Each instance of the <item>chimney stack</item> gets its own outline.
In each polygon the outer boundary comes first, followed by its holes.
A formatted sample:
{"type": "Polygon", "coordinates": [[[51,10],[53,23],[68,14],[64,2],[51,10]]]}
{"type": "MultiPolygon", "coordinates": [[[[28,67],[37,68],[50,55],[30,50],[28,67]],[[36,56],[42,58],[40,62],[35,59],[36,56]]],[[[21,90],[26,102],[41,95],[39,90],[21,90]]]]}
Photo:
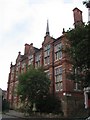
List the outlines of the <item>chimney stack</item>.
{"type": "Polygon", "coordinates": [[[28,54],[30,46],[30,45],[26,43],[25,46],[24,54],[28,54]]]}
{"type": "Polygon", "coordinates": [[[82,13],[81,9],[80,11],[77,7],[73,9],[74,22],[74,27],[76,28],[78,26],[83,25],[82,13]]]}

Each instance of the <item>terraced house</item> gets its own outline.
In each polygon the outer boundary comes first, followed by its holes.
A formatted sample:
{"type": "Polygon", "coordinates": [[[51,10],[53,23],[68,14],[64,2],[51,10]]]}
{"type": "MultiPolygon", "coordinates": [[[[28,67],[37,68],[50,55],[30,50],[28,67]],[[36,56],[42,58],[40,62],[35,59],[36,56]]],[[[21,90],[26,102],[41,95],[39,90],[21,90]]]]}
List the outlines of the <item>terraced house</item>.
{"type": "MultiPolygon", "coordinates": [[[[61,100],[62,105],[62,109],[65,116],[67,116],[71,115],[77,111],[79,107],[79,109],[85,108],[84,107],[84,98],[82,89],[80,83],[76,83],[73,81],[67,78],[67,74],[70,70],[72,66],[69,61],[69,57],[64,51],[65,47],[68,45],[68,41],[66,38],[66,33],[63,28],[63,30],[62,35],[56,39],[50,36],[49,27],[48,21],[47,20],[46,34],[42,43],[42,47],[39,49],[33,46],[33,43],[29,44],[26,43],[25,46],[24,51],[24,55],[21,55],[21,52],[18,53],[18,56],[17,56],[15,65],[12,65],[12,62],[10,66],[10,71],[8,80],[7,97],[7,98],[10,102],[11,107],[16,108],[20,107],[19,106],[19,97],[15,93],[16,87],[18,83],[18,74],[19,74],[26,71],[26,67],[31,65],[31,64],[36,68],[42,66],[50,78],[51,82],[50,89],[51,92],[57,95],[58,95],[61,100]]],[[[83,23],[82,16],[82,11],[77,8],[76,7],[73,11],[74,17],[74,24],[75,28],[78,24],[82,24],[83,23]]]]}

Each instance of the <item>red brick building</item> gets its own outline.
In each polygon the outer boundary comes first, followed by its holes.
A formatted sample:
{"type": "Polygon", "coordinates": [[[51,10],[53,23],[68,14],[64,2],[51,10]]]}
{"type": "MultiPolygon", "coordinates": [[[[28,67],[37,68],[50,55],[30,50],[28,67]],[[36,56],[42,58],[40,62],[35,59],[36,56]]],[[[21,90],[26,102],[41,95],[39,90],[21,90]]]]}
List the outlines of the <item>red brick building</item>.
{"type": "MultiPolygon", "coordinates": [[[[55,94],[56,94],[60,97],[62,105],[62,109],[64,113],[65,116],[73,115],[73,112],[75,115],[75,111],[81,110],[84,105],[83,92],[81,88],[79,83],[73,83],[75,82],[67,78],[67,74],[70,70],[71,69],[71,65],[69,62],[69,58],[63,49],[68,45],[68,41],[66,38],[66,34],[64,30],[63,31],[62,35],[56,39],[50,36],[49,29],[49,25],[47,20],[46,35],[42,44],[42,47],[39,49],[33,46],[33,43],[29,44],[25,44],[24,53],[24,55],[21,55],[20,51],[16,59],[16,64],[14,65],[13,66],[11,62],[9,77],[8,79],[7,98],[10,102],[11,107],[17,108],[19,106],[18,102],[19,100],[16,93],[15,94],[16,87],[18,83],[18,74],[19,74],[26,71],[26,67],[32,64],[36,69],[38,67],[42,65],[45,71],[49,75],[51,82],[50,90],[55,94]]],[[[76,7],[73,11],[74,17],[74,23],[75,27],[79,24],[83,23],[82,18],[82,12],[77,8],[76,7]]]]}

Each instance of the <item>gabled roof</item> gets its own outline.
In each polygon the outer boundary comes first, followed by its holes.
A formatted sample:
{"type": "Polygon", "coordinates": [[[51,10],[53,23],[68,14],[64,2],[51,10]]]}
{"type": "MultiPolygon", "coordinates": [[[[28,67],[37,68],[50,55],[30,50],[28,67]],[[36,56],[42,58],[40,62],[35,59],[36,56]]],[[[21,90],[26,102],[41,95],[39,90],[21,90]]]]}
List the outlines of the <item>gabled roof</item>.
{"type": "Polygon", "coordinates": [[[21,60],[19,61],[22,61],[26,59],[27,59],[27,55],[21,55],[21,60]]]}
{"type": "Polygon", "coordinates": [[[37,52],[41,49],[39,49],[35,47],[34,46],[35,52],[37,52]]]}
{"type": "Polygon", "coordinates": [[[73,10],[73,11],[77,10],[81,12],[83,12],[78,8],[76,6],[73,10]]]}

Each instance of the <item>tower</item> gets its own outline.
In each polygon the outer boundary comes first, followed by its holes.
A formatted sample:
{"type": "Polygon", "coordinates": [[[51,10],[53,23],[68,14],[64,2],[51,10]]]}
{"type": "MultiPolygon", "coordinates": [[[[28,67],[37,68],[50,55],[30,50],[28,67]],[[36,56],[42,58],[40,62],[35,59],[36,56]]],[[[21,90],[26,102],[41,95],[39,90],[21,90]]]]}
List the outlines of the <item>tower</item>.
{"type": "Polygon", "coordinates": [[[83,11],[79,10],[77,7],[73,9],[74,22],[74,25],[75,29],[78,25],[82,25],[83,23],[82,16],[82,12],[83,11]]]}
{"type": "Polygon", "coordinates": [[[47,23],[46,32],[46,36],[50,35],[49,30],[49,24],[47,19],[47,23]]]}

